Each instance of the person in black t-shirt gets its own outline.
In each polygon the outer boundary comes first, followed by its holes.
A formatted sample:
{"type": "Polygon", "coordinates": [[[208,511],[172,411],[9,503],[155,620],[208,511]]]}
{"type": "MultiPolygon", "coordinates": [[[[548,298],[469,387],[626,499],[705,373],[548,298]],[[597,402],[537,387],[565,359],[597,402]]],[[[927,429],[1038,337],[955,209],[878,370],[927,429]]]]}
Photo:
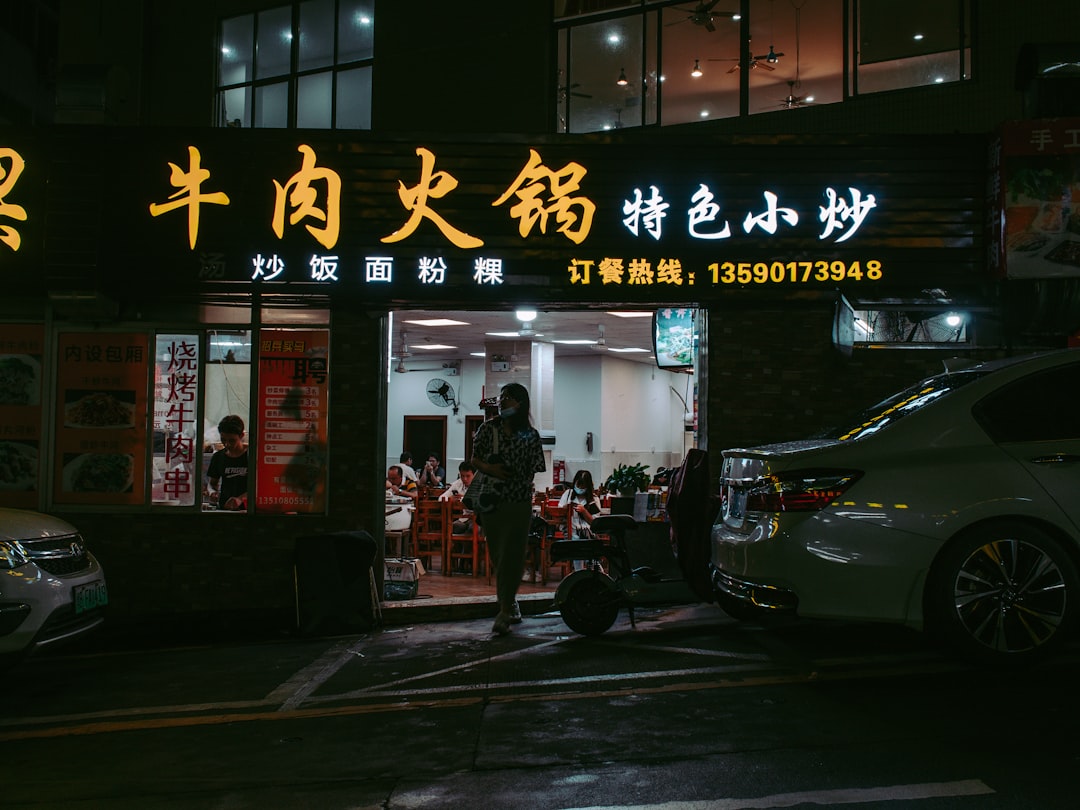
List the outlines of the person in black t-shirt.
{"type": "Polygon", "coordinates": [[[213,453],[208,470],[208,495],[217,495],[217,505],[219,509],[231,511],[245,511],[247,507],[248,483],[248,448],[244,441],[244,423],[241,417],[233,414],[225,417],[220,421],[218,428],[223,448],[213,453]]]}

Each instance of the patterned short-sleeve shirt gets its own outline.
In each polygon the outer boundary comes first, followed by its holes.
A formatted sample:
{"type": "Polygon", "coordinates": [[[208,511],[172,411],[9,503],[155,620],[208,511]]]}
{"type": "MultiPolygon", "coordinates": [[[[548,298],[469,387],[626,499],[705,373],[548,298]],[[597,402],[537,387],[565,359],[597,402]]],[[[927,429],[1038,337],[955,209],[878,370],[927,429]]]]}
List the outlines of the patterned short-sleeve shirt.
{"type": "Polygon", "coordinates": [[[498,489],[505,501],[530,501],[532,497],[532,484],[535,473],[545,471],[546,467],[541,440],[538,431],[531,427],[507,435],[502,429],[502,418],[496,417],[480,425],[474,437],[473,455],[486,462],[495,450],[495,431],[499,431],[498,438],[498,454],[513,473],[509,479],[503,479],[498,489]]]}

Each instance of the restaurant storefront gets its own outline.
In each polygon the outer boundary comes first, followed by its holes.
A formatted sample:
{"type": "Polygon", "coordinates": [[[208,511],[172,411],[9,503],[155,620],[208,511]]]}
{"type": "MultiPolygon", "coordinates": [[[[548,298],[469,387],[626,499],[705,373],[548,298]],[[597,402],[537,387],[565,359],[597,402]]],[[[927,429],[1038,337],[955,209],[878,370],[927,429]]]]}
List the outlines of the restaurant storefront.
{"type": "Polygon", "coordinates": [[[699,140],[643,135],[537,139],[375,138],[300,132],[65,128],[6,134],[0,145],[0,262],[7,301],[0,308],[0,342],[3,473],[0,504],[59,512],[80,527],[107,570],[115,619],[219,620],[224,615],[287,626],[294,609],[292,564],[297,538],[358,527],[382,536],[389,311],[403,307],[491,309],[527,305],[542,309],[683,306],[701,309],[699,444],[705,448],[797,436],[843,399],[858,404],[938,364],[925,354],[851,353],[851,300],[877,307],[947,289],[949,300],[975,308],[993,306],[997,292],[986,271],[984,139],[964,136],[924,138],[767,137],[699,140]],[[203,491],[218,418],[243,410],[253,457],[247,510],[223,515],[203,491]],[[728,395],[736,383],[745,391],[771,388],[789,399],[787,412],[763,414],[751,398],[728,395]]]}

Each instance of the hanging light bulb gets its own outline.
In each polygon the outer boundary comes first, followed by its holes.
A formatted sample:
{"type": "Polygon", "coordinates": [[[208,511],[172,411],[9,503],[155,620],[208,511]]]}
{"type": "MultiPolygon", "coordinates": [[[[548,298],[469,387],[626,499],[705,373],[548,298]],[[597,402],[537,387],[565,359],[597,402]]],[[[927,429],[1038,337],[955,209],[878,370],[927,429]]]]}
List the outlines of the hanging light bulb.
{"type": "Polygon", "coordinates": [[[701,77],[703,74],[699,64],[699,59],[695,59],[694,66],[691,72],[691,76],[695,78],[701,77]]]}
{"type": "Polygon", "coordinates": [[[616,82],[617,86],[628,86],[628,81],[627,77],[625,73],[625,69],[621,69],[619,76],[616,82]]]}

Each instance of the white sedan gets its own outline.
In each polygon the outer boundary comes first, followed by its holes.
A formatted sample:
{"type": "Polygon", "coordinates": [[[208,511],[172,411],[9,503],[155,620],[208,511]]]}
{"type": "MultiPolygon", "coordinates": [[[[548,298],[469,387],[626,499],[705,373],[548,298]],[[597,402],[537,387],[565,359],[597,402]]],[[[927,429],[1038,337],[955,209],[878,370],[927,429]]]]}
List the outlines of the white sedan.
{"type": "Polygon", "coordinates": [[[0,655],[17,654],[72,638],[95,628],[102,623],[104,610],[108,597],[103,571],[95,557],[87,550],[83,539],[75,527],[60,518],[32,511],[0,508],[0,655]]]}
{"type": "Polygon", "coordinates": [[[1050,649],[1069,634],[1080,612],[1080,350],[1065,350],[971,366],[926,379],[815,438],[783,444],[723,451],[720,512],[712,529],[710,570],[721,607],[740,620],[778,612],[810,617],[892,622],[933,631],[957,651],[1013,661],[1050,649]]]}

